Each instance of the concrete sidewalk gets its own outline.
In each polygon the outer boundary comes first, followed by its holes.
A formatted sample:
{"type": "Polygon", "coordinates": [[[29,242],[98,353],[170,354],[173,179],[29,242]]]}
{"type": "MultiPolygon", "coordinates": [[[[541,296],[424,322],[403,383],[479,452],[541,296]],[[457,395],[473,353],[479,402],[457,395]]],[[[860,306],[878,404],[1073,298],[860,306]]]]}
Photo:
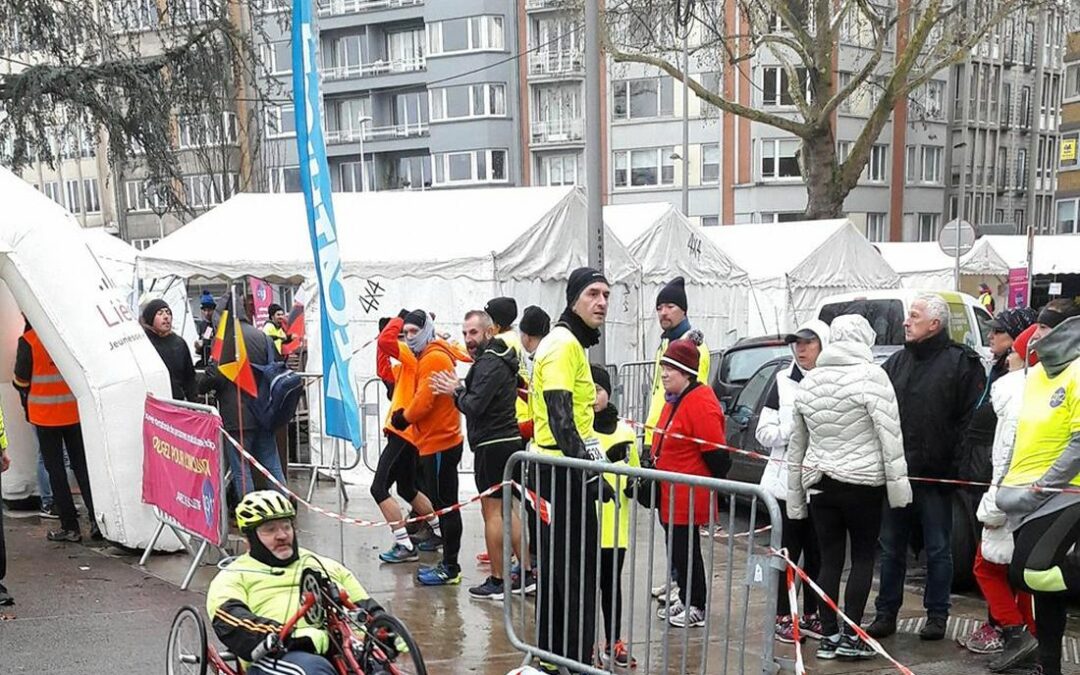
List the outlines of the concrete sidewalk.
{"type": "MultiPolygon", "coordinates": [[[[47,673],[162,672],[168,630],[177,608],[188,603],[202,609],[205,589],[217,570],[208,566],[198,572],[191,592],[181,592],[177,587],[189,561],[185,554],[154,556],[146,570],[136,567],[137,556],[114,548],[55,544],[44,541],[47,525],[31,518],[7,517],[9,563],[8,585],[17,600],[13,619],[0,622],[0,675],[47,673]]],[[[465,586],[480,583],[489,571],[474,562],[482,547],[479,506],[464,510],[465,534],[461,556],[465,579],[462,586],[423,589],[414,582],[416,564],[380,565],[376,554],[389,546],[391,536],[385,528],[369,529],[344,526],[344,560],[369,591],[410,627],[433,675],[447,673],[501,675],[521,664],[522,655],[512,648],[505,635],[502,604],[470,599],[465,586]]],[[[640,590],[661,581],[641,578],[644,571],[624,571],[624,585],[634,578],[633,651],[640,661],[635,673],[700,672],[702,658],[707,658],[706,673],[759,673],[764,621],[762,592],[750,594],[745,647],[741,643],[741,620],[724,621],[726,567],[718,567],[713,589],[710,636],[706,648],[702,628],[687,633],[684,663],[683,632],[673,629],[667,636],[668,652],[665,666],[663,623],[654,616],[655,605],[640,590]]],[[[987,672],[984,667],[989,658],[971,655],[950,640],[925,644],[917,639],[918,622],[902,622],[901,634],[882,642],[894,657],[920,675],[987,672]]],[[[339,558],[339,529],[333,520],[302,509],[298,522],[300,545],[339,558]]],[[[817,663],[813,656],[816,643],[808,642],[803,649],[807,669],[816,674],[897,672],[882,657],[868,661],[817,663]]],[[[982,601],[955,596],[950,631],[964,635],[986,616],[982,601]]],[[[364,488],[351,488],[347,515],[375,519],[378,512],[364,488]]],[[[736,556],[732,598],[742,603],[745,554],[736,556]]],[[[320,506],[336,509],[336,497],[330,484],[320,484],[315,499],[320,506]]],[[[922,598],[908,592],[902,617],[919,618],[922,598]]],[[[1066,672],[1076,672],[1080,657],[1072,638],[1066,672]]],[[[792,662],[794,648],[776,643],[776,656],[792,662]]],[[[523,627],[518,632],[528,638],[533,633],[530,618],[523,627]]],[[[424,553],[422,563],[436,563],[438,554],[424,553]]],[[[531,616],[534,601],[529,599],[525,610],[531,616]]]]}

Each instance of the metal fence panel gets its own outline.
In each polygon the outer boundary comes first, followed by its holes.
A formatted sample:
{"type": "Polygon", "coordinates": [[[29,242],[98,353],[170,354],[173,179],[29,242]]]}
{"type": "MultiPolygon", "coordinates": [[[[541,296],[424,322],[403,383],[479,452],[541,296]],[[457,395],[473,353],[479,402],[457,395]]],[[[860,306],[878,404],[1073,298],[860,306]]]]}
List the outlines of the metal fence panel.
{"type": "Polygon", "coordinates": [[[781,549],[781,523],[779,502],[757,485],[519,451],[509,460],[504,477],[520,483],[504,486],[504,559],[509,560],[513,548],[529,552],[539,581],[536,601],[516,590],[504,600],[504,624],[510,643],[524,654],[524,662],[538,660],[577,672],[596,674],[615,672],[614,643],[623,639],[639,673],[713,674],[718,673],[775,673],[778,669],[773,653],[776,606],[782,563],[768,555],[769,547],[781,549]],[[675,602],[653,597],[654,586],[667,585],[676,577],[684,580],[683,600],[704,610],[688,629],[662,616],[675,602]],[[677,491],[688,496],[690,514],[705,500],[709,517],[695,525],[679,525],[677,491]],[[605,479],[621,497],[602,504],[596,498],[605,479]],[[524,522],[521,542],[511,542],[512,511],[524,522]],[[651,494],[653,507],[643,506],[636,497],[651,494]],[[661,500],[659,482],[669,485],[668,495],[661,500]],[[659,511],[666,511],[667,526],[658,523],[659,511]],[[624,518],[627,524],[626,540],[618,524],[624,518]],[[515,503],[514,492],[525,497],[515,503]]]}
{"type": "Polygon", "coordinates": [[[618,393],[616,404],[621,415],[640,422],[645,422],[649,408],[655,368],[655,361],[641,361],[621,364],[617,371],[617,384],[616,388],[618,393]]]}

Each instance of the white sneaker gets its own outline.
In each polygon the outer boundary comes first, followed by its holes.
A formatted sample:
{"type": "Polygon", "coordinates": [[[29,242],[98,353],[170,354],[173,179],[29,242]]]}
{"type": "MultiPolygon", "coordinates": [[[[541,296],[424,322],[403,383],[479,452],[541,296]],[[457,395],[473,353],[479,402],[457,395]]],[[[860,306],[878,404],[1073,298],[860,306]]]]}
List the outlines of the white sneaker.
{"type": "Polygon", "coordinates": [[[683,605],[680,599],[676,596],[674,600],[668,603],[664,603],[662,602],[656,613],[658,618],[663,619],[667,619],[671,616],[682,613],[684,609],[683,605]]]}
{"type": "Polygon", "coordinates": [[[667,582],[651,589],[651,595],[656,598],[660,598],[663,596],[669,595],[672,590],[677,590],[677,584],[674,579],[669,582],[667,582]]]}
{"type": "Polygon", "coordinates": [[[678,613],[671,613],[668,618],[670,625],[681,628],[690,627],[700,627],[705,625],[705,620],[706,616],[704,610],[691,605],[678,613]]]}

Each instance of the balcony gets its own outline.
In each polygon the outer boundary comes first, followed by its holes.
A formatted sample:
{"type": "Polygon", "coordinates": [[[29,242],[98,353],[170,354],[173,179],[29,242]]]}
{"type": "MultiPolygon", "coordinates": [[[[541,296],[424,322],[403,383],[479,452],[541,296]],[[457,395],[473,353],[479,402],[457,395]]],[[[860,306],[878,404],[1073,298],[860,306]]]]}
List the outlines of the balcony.
{"type": "Polygon", "coordinates": [[[531,53],[529,57],[529,74],[536,76],[557,76],[571,74],[584,75],[583,54],[581,50],[542,51],[531,53]]]}
{"type": "Polygon", "coordinates": [[[560,119],[545,121],[532,121],[531,126],[531,143],[538,146],[574,143],[582,143],[584,138],[584,121],[580,118],[574,119],[560,119]]]}
{"type": "Polygon", "coordinates": [[[423,4],[424,0],[321,0],[318,4],[318,16],[341,16],[381,10],[409,7],[423,4]]]}
{"type": "Polygon", "coordinates": [[[525,6],[526,11],[547,10],[553,10],[560,9],[566,6],[566,0],[526,0],[525,6]]]}
{"type": "Polygon", "coordinates": [[[325,140],[328,145],[333,145],[359,142],[362,136],[364,142],[373,142],[425,136],[429,135],[429,124],[425,122],[404,124],[376,127],[363,126],[362,128],[352,129],[327,130],[325,140]]]}
{"type": "Polygon", "coordinates": [[[426,60],[423,56],[390,61],[377,61],[366,64],[352,64],[344,66],[336,66],[323,68],[321,72],[324,80],[332,81],[401,73],[423,71],[426,67],[426,60]]]}

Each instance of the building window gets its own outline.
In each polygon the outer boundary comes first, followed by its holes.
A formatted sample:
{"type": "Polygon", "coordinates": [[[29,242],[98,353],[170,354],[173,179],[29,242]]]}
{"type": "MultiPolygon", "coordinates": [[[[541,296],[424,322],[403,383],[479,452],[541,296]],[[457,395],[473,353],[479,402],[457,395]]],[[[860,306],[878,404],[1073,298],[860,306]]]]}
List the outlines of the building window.
{"type": "Polygon", "coordinates": [[[630,150],[615,152],[615,187],[642,187],[674,184],[674,161],[672,157],[674,150],[672,146],[666,147],[630,150]]]}
{"type": "Polygon", "coordinates": [[[85,208],[87,213],[99,213],[101,210],[101,204],[99,190],[99,184],[97,178],[90,178],[88,179],[83,179],[83,195],[85,208]]]}
{"type": "Polygon", "coordinates": [[[1073,63],[1066,66],[1065,79],[1065,88],[1063,94],[1063,99],[1069,101],[1080,97],[1080,63],[1073,63]]]}
{"type": "Polygon", "coordinates": [[[235,144],[237,139],[237,118],[234,112],[224,112],[220,121],[215,120],[211,114],[185,115],[179,115],[177,119],[179,131],[179,148],[184,149],[207,147],[216,147],[226,144],[235,144]]]}
{"type": "Polygon", "coordinates": [[[265,69],[268,74],[275,75],[284,75],[292,73],[291,50],[291,43],[287,41],[275,42],[262,46],[262,56],[265,69]]]}
{"type": "Polygon", "coordinates": [[[126,206],[126,211],[164,211],[165,200],[160,192],[154,189],[143,180],[129,180],[125,182],[126,206]]]}
{"type": "Polygon", "coordinates": [[[938,226],[940,219],[940,214],[934,213],[920,213],[918,216],[918,241],[923,242],[927,242],[936,241],[938,233],[938,226]]]}
{"type": "Polygon", "coordinates": [[[762,212],[759,219],[761,223],[773,223],[796,222],[801,221],[804,217],[804,212],[762,212]]]}
{"type": "Polygon", "coordinates": [[[435,153],[434,158],[434,186],[473,183],[495,183],[507,181],[507,150],[477,150],[471,151],[444,153],[435,153]]]}
{"type": "Polygon", "coordinates": [[[447,20],[429,23],[427,27],[428,55],[433,56],[469,51],[496,50],[504,50],[504,20],[502,16],[490,16],[486,15],[473,17],[447,20]]]}
{"type": "Polygon", "coordinates": [[[392,96],[393,124],[399,127],[422,129],[429,121],[429,95],[427,91],[396,94],[392,96]]]}
{"type": "Polygon", "coordinates": [[[174,24],[187,24],[207,21],[213,17],[215,9],[213,4],[200,0],[168,0],[166,11],[174,24]]]}
{"type": "Polygon", "coordinates": [[[160,240],[158,237],[152,237],[150,238],[136,238],[131,240],[131,244],[136,250],[141,251],[145,250],[160,240]]]}
{"type": "Polygon", "coordinates": [[[915,183],[918,179],[917,146],[911,145],[906,147],[906,160],[905,165],[906,171],[905,175],[907,183],[915,183]]]}
{"type": "Polygon", "coordinates": [[[765,139],[760,142],[760,174],[762,180],[773,180],[789,178],[801,178],[801,173],[798,156],[800,147],[800,141],[796,139],[765,139]]]}
{"type": "Polygon", "coordinates": [[[886,179],[887,165],[887,146],[883,144],[876,144],[872,146],[865,175],[868,182],[884,182],[886,179]]]}
{"type": "Polygon", "coordinates": [[[618,120],[646,118],[673,115],[674,90],[672,78],[665,76],[657,77],[615,81],[613,85],[613,119],[618,120]]]}
{"type": "Polygon", "coordinates": [[[157,0],[117,0],[107,4],[110,23],[115,32],[132,32],[150,30],[158,27],[159,17],[157,0]]]}
{"type": "Polygon", "coordinates": [[[702,216],[701,221],[701,227],[715,227],[719,226],[719,216],[702,216]]]}
{"type": "Polygon", "coordinates": [[[539,184],[543,186],[560,186],[577,184],[578,172],[578,154],[561,154],[557,155],[548,155],[541,157],[539,171],[539,184]]]}
{"type": "Polygon", "coordinates": [[[269,190],[273,193],[289,193],[301,191],[300,178],[300,171],[298,166],[290,167],[271,167],[269,170],[269,190]]]}
{"type": "Polygon", "coordinates": [[[340,188],[342,192],[359,192],[363,191],[363,182],[366,177],[368,191],[375,191],[376,187],[374,179],[374,166],[373,159],[366,159],[364,162],[364,167],[361,171],[361,163],[358,161],[342,163],[339,168],[340,184],[340,188]]]}
{"type": "Polygon", "coordinates": [[[395,172],[391,178],[391,185],[401,189],[422,189],[432,186],[432,155],[417,155],[399,158],[396,167],[392,167],[395,172]]]}
{"type": "Polygon", "coordinates": [[[420,70],[426,65],[424,51],[425,31],[421,28],[389,32],[386,36],[386,49],[390,64],[389,68],[391,72],[404,72],[420,70]]]}
{"type": "Polygon", "coordinates": [[[702,156],[701,179],[701,184],[716,183],[719,181],[720,165],[720,153],[718,144],[702,144],[702,156]]]}
{"type": "Polygon", "coordinates": [[[78,213],[82,211],[81,204],[81,187],[78,180],[65,180],[65,196],[67,209],[73,213],[78,213]]]}
{"type": "Polygon", "coordinates": [[[944,118],[944,99],[945,83],[938,80],[930,80],[909,95],[908,107],[910,116],[919,119],[939,120],[944,118]]]}
{"type": "Polygon", "coordinates": [[[866,236],[869,241],[876,242],[883,242],[888,240],[888,234],[887,213],[867,213],[866,236]]]}
{"type": "Polygon", "coordinates": [[[1057,201],[1057,227],[1056,232],[1059,234],[1074,234],[1078,232],[1077,223],[1078,199],[1069,199],[1057,201]]]}
{"type": "Polygon", "coordinates": [[[60,184],[57,180],[43,183],[43,193],[50,199],[58,204],[63,205],[63,196],[60,188],[60,184]]]}
{"type": "Polygon", "coordinates": [[[1028,172],[1028,152],[1026,148],[1019,148],[1017,152],[1017,168],[1014,187],[1019,191],[1025,189],[1028,172]]]}
{"type": "Polygon", "coordinates": [[[506,116],[506,104],[505,83],[478,84],[432,89],[430,93],[430,118],[433,122],[476,117],[506,116]]]}
{"type": "MultiPolygon", "coordinates": [[[[766,106],[793,106],[797,103],[791,93],[790,80],[787,69],[777,66],[762,67],[762,104],[766,106]]],[[[812,98],[811,85],[807,68],[795,68],[798,79],[804,83],[802,89],[804,99],[808,101],[812,98]]]]}
{"type": "Polygon", "coordinates": [[[282,105],[280,106],[269,106],[266,111],[266,136],[269,138],[282,138],[295,136],[296,132],[296,124],[295,109],[293,105],[282,105]]]}
{"type": "Polygon", "coordinates": [[[843,164],[848,159],[852,145],[852,141],[838,141],[837,146],[837,164],[843,164]]]}
{"type": "Polygon", "coordinates": [[[941,182],[941,168],[943,153],[943,148],[939,146],[922,146],[921,151],[921,159],[920,180],[925,183],[937,184],[941,182]]]}
{"type": "Polygon", "coordinates": [[[1005,82],[1002,86],[1001,109],[1001,127],[1008,128],[1011,126],[1012,116],[1012,83],[1005,82]]]}
{"type": "Polygon", "coordinates": [[[184,192],[187,205],[192,208],[203,208],[220,204],[239,191],[239,176],[235,173],[224,174],[196,174],[183,177],[184,192]]]}
{"type": "Polygon", "coordinates": [[[1023,128],[1029,128],[1031,125],[1031,97],[1032,91],[1030,86],[1024,86],[1021,88],[1020,103],[1020,108],[1018,118],[1019,126],[1023,128]]]}

